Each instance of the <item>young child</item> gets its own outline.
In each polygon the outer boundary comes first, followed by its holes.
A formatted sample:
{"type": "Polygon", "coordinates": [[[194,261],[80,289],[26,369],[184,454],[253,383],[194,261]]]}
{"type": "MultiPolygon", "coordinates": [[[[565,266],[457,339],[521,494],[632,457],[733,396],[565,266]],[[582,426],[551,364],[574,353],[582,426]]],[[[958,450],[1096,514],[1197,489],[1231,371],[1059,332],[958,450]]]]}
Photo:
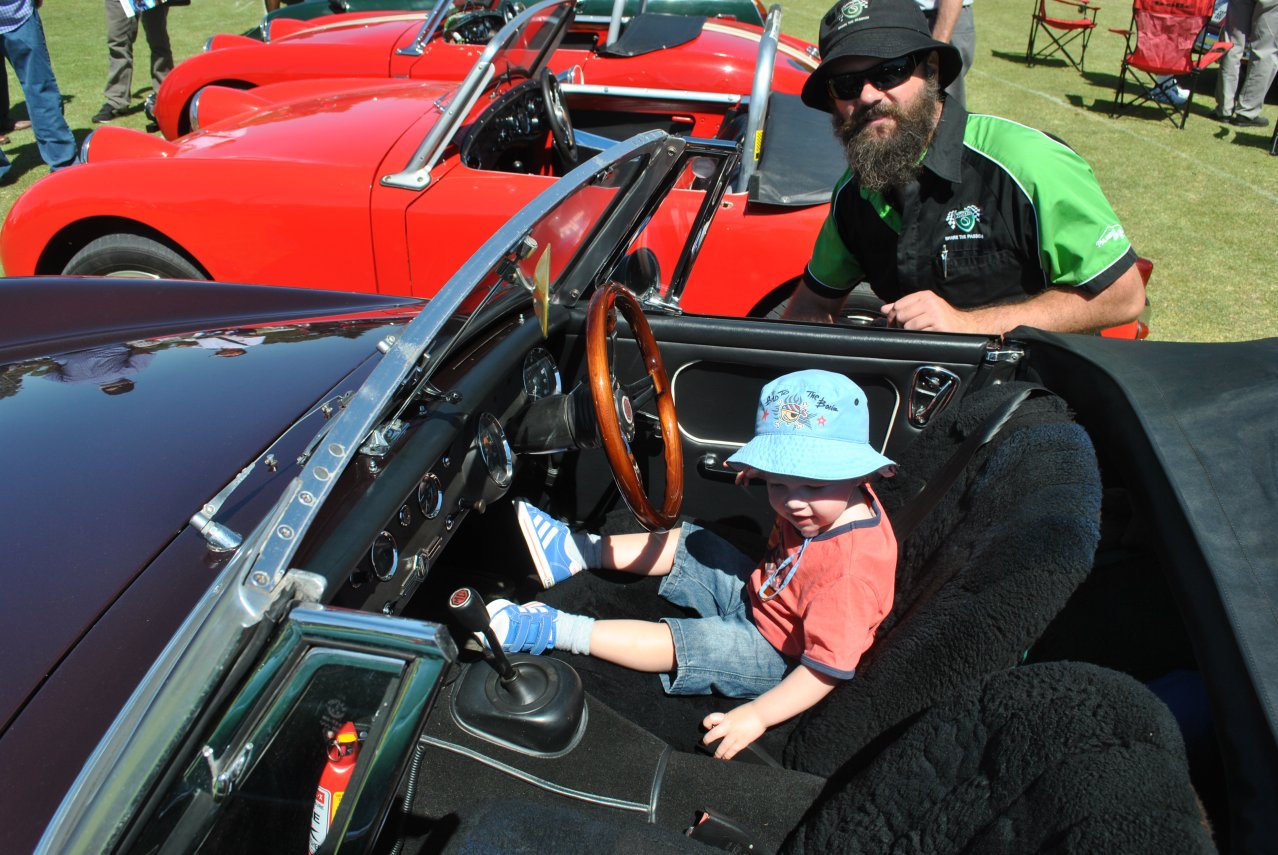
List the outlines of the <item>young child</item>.
{"type": "Polygon", "coordinates": [[[494,630],[508,652],[540,653],[550,648],[598,657],[637,670],[657,673],[670,694],[718,694],[754,699],[725,713],[713,713],[704,719],[706,745],[720,740],[714,756],[728,760],[759,737],[768,727],[802,713],[851,676],[892,604],[897,548],[892,529],[867,481],[876,471],[891,474],[892,462],[869,446],[867,396],[845,376],[816,369],[784,375],[762,389],[754,437],[727,461],[739,469],[737,481],[762,477],[777,515],[763,562],[751,560],[725,541],[690,522],[667,532],[602,537],[569,529],[528,503],[517,503],[518,519],[544,586],[549,587],[589,566],[663,577],[660,596],[701,616],[660,621],[602,620],[567,614],[535,601],[521,606],[499,599],[489,605],[494,630]]]}

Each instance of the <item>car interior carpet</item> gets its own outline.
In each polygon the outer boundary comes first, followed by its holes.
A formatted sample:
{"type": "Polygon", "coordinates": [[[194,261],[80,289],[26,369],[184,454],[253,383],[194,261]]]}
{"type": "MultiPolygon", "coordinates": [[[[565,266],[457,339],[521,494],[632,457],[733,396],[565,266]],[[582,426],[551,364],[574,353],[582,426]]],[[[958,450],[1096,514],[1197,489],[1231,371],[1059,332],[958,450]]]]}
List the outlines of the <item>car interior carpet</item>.
{"type": "MultiPolygon", "coordinates": [[[[564,754],[539,755],[502,746],[460,727],[451,712],[454,682],[441,688],[420,739],[425,746],[422,767],[431,771],[419,780],[411,815],[438,821],[451,817],[462,819],[488,801],[506,798],[548,805],[568,803],[588,813],[649,823],[679,831],[693,824],[699,811],[711,807],[748,825],[768,851],[774,851],[814,800],[825,781],[811,775],[754,764],[716,760],[710,756],[677,752],[594,697],[587,696],[587,723],[580,740],[564,754]],[[758,799],[762,791],[770,794],[767,800],[758,799]]],[[[488,663],[476,662],[468,667],[489,668],[488,663]]]]}

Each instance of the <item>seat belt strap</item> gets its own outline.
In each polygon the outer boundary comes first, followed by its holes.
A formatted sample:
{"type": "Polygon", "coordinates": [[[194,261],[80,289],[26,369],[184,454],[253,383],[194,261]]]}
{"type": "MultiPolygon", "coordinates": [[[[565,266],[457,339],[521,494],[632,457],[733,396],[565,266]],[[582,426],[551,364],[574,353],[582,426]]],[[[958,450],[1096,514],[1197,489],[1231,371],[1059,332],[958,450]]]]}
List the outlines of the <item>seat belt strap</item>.
{"type": "Polygon", "coordinates": [[[929,480],[916,497],[890,518],[898,544],[903,544],[912,532],[928,515],[955,482],[978,450],[996,436],[1020,405],[1031,396],[1042,394],[1051,394],[1045,387],[1031,386],[1015,393],[989,415],[980,428],[967,437],[951,456],[936,476],[929,480]]]}

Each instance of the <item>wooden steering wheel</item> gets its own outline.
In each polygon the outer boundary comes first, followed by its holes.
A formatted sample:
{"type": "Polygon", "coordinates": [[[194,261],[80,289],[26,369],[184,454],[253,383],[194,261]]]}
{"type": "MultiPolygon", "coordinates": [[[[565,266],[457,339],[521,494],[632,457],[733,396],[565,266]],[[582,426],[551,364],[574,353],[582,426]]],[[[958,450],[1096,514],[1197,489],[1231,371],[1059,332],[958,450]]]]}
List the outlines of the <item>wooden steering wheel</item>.
{"type": "Polygon", "coordinates": [[[587,363],[594,410],[605,452],[619,489],[638,521],[650,531],[669,529],[676,522],[683,498],[683,462],[681,441],[671,388],[654,336],[637,300],[631,292],[615,281],[597,289],[589,304],[586,326],[587,363]],[[653,398],[656,402],[664,445],[665,497],[662,507],[657,510],[644,489],[638,466],[630,447],[635,431],[635,409],[653,398]],[[631,384],[622,386],[615,376],[612,353],[616,332],[616,312],[618,308],[626,319],[646,368],[646,375],[631,384]]]}

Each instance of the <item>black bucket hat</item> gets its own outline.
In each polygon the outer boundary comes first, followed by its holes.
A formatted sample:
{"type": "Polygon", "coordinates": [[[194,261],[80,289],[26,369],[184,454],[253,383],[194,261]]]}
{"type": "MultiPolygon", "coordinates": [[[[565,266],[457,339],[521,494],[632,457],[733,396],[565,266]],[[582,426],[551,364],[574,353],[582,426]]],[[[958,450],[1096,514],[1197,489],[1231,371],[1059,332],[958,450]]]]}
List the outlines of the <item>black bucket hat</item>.
{"type": "Polygon", "coordinates": [[[962,61],[958,50],[952,45],[932,39],[925,17],[914,0],[841,0],[822,17],[819,40],[822,63],[810,76],[801,93],[803,102],[813,108],[828,112],[832,109],[826,83],[830,77],[845,70],[851,57],[867,57],[890,59],[921,51],[936,51],[939,55],[939,85],[943,90],[960,74],[962,61]]]}

